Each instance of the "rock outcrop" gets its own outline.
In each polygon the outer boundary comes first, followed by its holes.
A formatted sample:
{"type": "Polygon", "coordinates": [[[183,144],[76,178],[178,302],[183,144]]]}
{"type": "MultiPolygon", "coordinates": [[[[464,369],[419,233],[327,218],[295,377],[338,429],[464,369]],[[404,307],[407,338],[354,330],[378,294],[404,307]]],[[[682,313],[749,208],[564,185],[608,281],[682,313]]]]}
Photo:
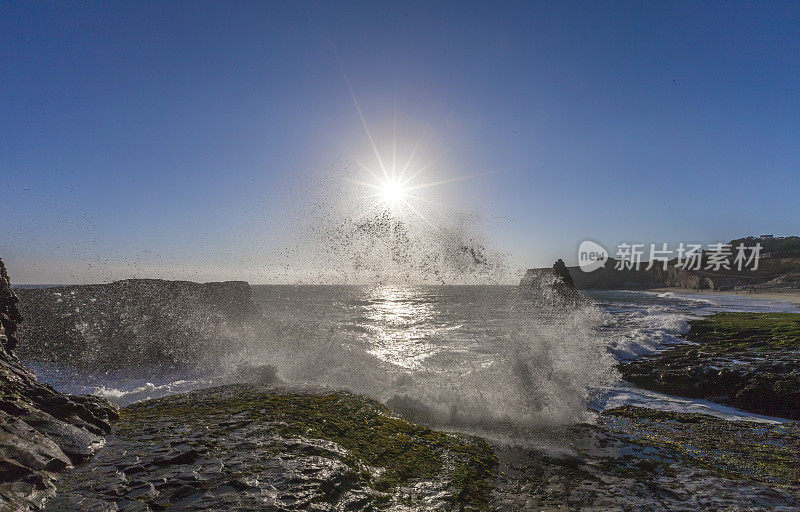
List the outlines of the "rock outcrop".
{"type": "Polygon", "coordinates": [[[130,279],[106,284],[54,287],[16,290],[22,299],[23,314],[29,318],[19,333],[20,344],[19,355],[23,360],[60,366],[70,366],[78,370],[116,370],[134,367],[149,367],[155,373],[161,370],[168,372],[204,357],[212,361],[233,350],[238,337],[229,333],[245,324],[256,311],[248,283],[238,281],[203,283],[146,279],[130,279]]]}
{"type": "MultiPolygon", "coordinates": [[[[111,430],[110,421],[118,417],[116,407],[96,396],[73,396],[60,393],[49,386],[38,382],[33,372],[22,365],[12,350],[14,332],[20,317],[11,310],[15,301],[5,301],[0,329],[0,510],[34,510],[42,507],[46,499],[54,495],[57,474],[73,465],[88,460],[104,443],[103,436],[111,430]]],[[[8,297],[12,295],[5,270],[0,260],[0,296],[8,297]]]]}
{"type": "Polygon", "coordinates": [[[124,408],[106,447],[88,463],[76,468],[60,483],[57,496],[47,504],[46,510],[197,511],[225,510],[291,512],[301,510],[325,512],[390,510],[396,512],[436,511],[603,510],[795,510],[800,504],[797,463],[800,452],[800,427],[797,423],[771,424],[724,420],[710,416],[627,407],[605,411],[594,424],[569,425],[556,429],[537,443],[496,444],[462,434],[441,432],[405,421],[377,402],[345,392],[283,390],[233,384],[144,402],[124,408]]]}
{"type": "Polygon", "coordinates": [[[369,511],[381,509],[401,511],[432,510],[485,510],[490,496],[490,482],[496,461],[492,449],[484,440],[465,435],[440,432],[404,421],[376,401],[343,392],[291,392],[246,385],[228,385],[138,403],[124,408],[107,447],[88,465],[75,469],[47,510],[170,510],[369,511]]]}
{"type": "Polygon", "coordinates": [[[624,379],[637,386],[672,395],[707,399],[756,413],[800,420],[800,313],[719,313],[701,320],[693,321],[687,339],[694,344],[680,344],[666,350],[621,364],[620,369],[624,379]]]}
{"type": "MultiPolygon", "coordinates": [[[[645,270],[636,270],[630,269],[616,270],[616,260],[608,260],[604,266],[591,272],[584,272],[578,266],[568,267],[564,266],[576,289],[644,289],[664,286],[664,284],[653,275],[645,270]]],[[[520,284],[528,285],[534,280],[541,278],[542,273],[555,272],[547,268],[537,268],[535,269],[528,269],[520,284]]]]}
{"type": "Polygon", "coordinates": [[[525,287],[529,291],[550,302],[562,303],[568,305],[575,305],[580,299],[577,289],[568,269],[562,260],[558,259],[554,264],[552,268],[534,269],[530,269],[523,278],[520,285],[525,287]]]}

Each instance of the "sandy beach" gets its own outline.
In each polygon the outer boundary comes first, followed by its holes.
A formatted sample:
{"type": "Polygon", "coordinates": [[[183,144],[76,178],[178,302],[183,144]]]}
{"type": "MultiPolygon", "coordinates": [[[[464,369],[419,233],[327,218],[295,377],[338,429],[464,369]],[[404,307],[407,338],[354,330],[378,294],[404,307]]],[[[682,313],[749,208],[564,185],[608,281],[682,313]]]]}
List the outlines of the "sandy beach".
{"type": "Polygon", "coordinates": [[[669,288],[661,288],[653,289],[650,291],[670,292],[684,294],[720,294],[739,295],[768,300],[778,300],[791,302],[797,304],[800,309],[800,289],[796,288],[788,289],[770,289],[750,291],[748,290],[727,290],[723,291],[711,290],[698,290],[687,288],[667,287],[669,288]]]}

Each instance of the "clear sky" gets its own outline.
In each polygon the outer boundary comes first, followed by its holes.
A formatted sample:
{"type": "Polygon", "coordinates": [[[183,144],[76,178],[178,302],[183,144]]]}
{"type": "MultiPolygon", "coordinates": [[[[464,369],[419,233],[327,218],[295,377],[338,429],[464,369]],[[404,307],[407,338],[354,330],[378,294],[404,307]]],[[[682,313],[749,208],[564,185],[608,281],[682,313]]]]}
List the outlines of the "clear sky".
{"type": "Polygon", "coordinates": [[[420,158],[437,159],[419,180],[429,182],[494,172],[429,188],[448,209],[474,213],[482,239],[515,269],[550,264],[557,256],[574,263],[578,243],[587,237],[612,247],[620,241],[662,242],[727,240],[758,233],[800,234],[800,2],[362,2],[0,2],[0,252],[18,282],[93,282],[128,277],[176,277],[202,280],[241,277],[255,282],[288,281],[316,274],[302,241],[305,223],[332,192],[331,180],[357,160],[376,165],[346,79],[385,158],[395,134],[403,155],[422,137],[420,158]]]}

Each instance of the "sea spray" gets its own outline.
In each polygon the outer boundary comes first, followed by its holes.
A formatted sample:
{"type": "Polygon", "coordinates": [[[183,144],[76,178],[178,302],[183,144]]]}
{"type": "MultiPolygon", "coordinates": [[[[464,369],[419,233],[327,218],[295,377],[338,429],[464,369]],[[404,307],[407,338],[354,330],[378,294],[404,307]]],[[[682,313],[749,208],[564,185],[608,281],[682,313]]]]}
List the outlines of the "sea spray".
{"type": "MultiPolygon", "coordinates": [[[[412,353],[419,344],[431,343],[429,354],[412,365],[393,363],[390,358],[370,355],[369,329],[358,335],[341,328],[325,329],[321,326],[271,324],[260,339],[241,357],[252,364],[274,365],[281,380],[289,385],[343,388],[380,399],[402,414],[427,423],[453,427],[518,432],[533,428],[579,421],[586,418],[586,403],[592,393],[614,382],[617,377],[613,359],[597,336],[596,328],[608,319],[595,305],[587,304],[574,308],[533,301],[517,290],[506,287],[493,306],[516,310],[505,316],[506,323],[493,337],[480,340],[485,346],[459,346],[457,330],[442,332],[429,325],[430,336],[407,341],[408,351],[412,353]]],[[[370,294],[368,289],[358,288],[356,294],[362,299],[370,294]]],[[[403,300],[410,302],[421,298],[410,292],[403,300]]]]}
{"type": "Polygon", "coordinates": [[[312,233],[320,251],[319,258],[335,269],[343,282],[382,284],[386,283],[401,284],[430,283],[442,284],[488,282],[501,282],[508,279],[508,271],[502,254],[487,250],[485,241],[478,231],[465,224],[435,226],[418,219],[397,216],[387,209],[358,219],[348,218],[314,227],[312,233]]]}

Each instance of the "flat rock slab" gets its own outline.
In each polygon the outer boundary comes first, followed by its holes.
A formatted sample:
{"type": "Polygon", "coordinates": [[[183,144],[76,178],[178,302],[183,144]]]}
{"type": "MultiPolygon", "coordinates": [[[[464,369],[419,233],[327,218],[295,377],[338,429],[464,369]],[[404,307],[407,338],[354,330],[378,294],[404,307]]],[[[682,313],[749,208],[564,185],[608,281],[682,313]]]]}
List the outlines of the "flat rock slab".
{"type": "Polygon", "coordinates": [[[72,470],[60,484],[57,497],[47,503],[47,510],[70,510],[83,500],[92,500],[93,508],[115,510],[373,510],[381,507],[396,510],[478,510],[484,508],[490,498],[488,482],[496,462],[492,449],[480,438],[439,432],[401,420],[377,402],[347,393],[286,393],[237,384],[144,402],[125,408],[106,447],[89,463],[72,470]]]}

